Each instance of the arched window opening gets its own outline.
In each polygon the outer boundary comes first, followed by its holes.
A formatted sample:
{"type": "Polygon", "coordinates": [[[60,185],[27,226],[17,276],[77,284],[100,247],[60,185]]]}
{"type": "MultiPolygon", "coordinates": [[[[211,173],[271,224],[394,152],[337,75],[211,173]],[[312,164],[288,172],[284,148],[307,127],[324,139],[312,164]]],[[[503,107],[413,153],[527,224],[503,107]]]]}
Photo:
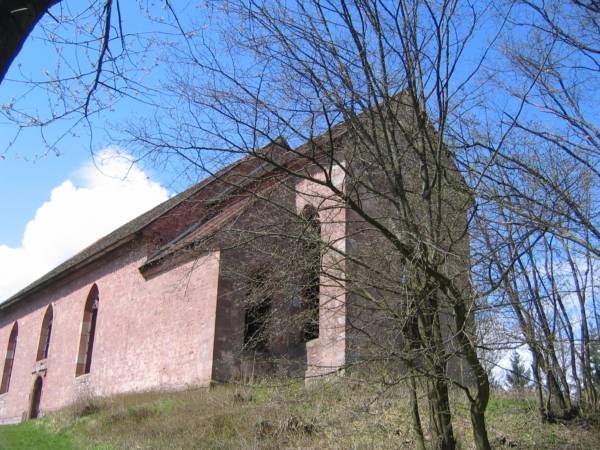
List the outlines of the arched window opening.
{"type": "Polygon", "coordinates": [[[251,350],[263,352],[267,351],[268,341],[268,325],[270,320],[272,304],[271,294],[266,283],[266,276],[264,272],[258,272],[251,277],[246,301],[244,331],[244,350],[251,350]]]}
{"type": "Polygon", "coordinates": [[[18,333],[18,324],[19,323],[15,322],[12,328],[10,335],[5,359],[2,377],[2,381],[0,387],[0,394],[6,393],[9,389],[16,349],[18,333]]]}
{"type": "Polygon", "coordinates": [[[37,357],[37,361],[45,359],[48,357],[51,334],[52,330],[53,316],[53,309],[52,305],[49,305],[45,313],[42,323],[39,342],[38,346],[37,357]]]}
{"type": "Polygon", "coordinates": [[[97,286],[94,284],[88,296],[85,307],[83,319],[77,364],[76,371],[76,376],[86,374],[90,372],[91,368],[97,318],[99,302],[99,292],[97,286]]]}
{"type": "Polygon", "coordinates": [[[29,418],[34,419],[39,417],[40,413],[40,407],[42,394],[43,382],[42,377],[38,376],[35,381],[33,390],[29,418]]]}
{"type": "Polygon", "coordinates": [[[321,262],[321,226],[318,213],[315,207],[311,205],[306,205],[302,212],[302,217],[305,222],[305,230],[303,242],[303,279],[302,286],[303,290],[302,294],[304,305],[304,312],[303,335],[305,342],[319,337],[320,284],[321,262]]]}

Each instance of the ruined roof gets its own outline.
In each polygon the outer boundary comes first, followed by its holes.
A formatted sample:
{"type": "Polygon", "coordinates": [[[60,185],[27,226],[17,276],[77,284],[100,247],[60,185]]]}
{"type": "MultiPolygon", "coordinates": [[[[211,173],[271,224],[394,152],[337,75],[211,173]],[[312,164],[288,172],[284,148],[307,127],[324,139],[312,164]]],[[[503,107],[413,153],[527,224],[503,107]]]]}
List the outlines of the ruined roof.
{"type": "Polygon", "coordinates": [[[88,264],[109,252],[134,239],[137,233],[175,207],[190,198],[212,182],[241,164],[251,159],[252,155],[247,155],[210,176],[192,186],[132,220],[100,239],[65,261],[0,304],[1,310],[15,303],[34,292],[88,264]]]}
{"type": "MultiPolygon", "coordinates": [[[[146,262],[138,269],[145,274],[168,259],[187,254],[192,254],[217,232],[235,220],[256,198],[249,196],[239,196],[233,202],[229,202],[225,209],[219,211],[216,215],[202,219],[190,226],[171,241],[159,248],[147,258],[146,262]]],[[[218,204],[232,194],[238,193],[259,178],[263,179],[268,173],[273,172],[277,169],[276,165],[287,166],[292,165],[297,156],[307,152],[312,144],[319,146],[331,139],[338,139],[348,130],[345,122],[332,127],[329,134],[321,135],[302,145],[289,154],[269,155],[274,164],[265,163],[261,160],[252,171],[245,176],[243,182],[228,186],[218,196],[210,200],[218,204]]],[[[287,143],[276,139],[274,147],[282,147],[287,148],[287,143]]]]}
{"type": "Polygon", "coordinates": [[[184,256],[187,254],[193,254],[199,246],[203,244],[226,226],[237,219],[254,200],[251,196],[246,196],[225,209],[220,213],[206,221],[195,224],[183,233],[178,236],[172,241],[157,250],[154,254],[150,255],[145,263],[139,268],[142,273],[145,274],[158,265],[170,258],[177,256],[184,256]]]}
{"type": "MultiPolygon", "coordinates": [[[[315,138],[297,148],[289,155],[282,153],[277,154],[278,149],[291,149],[283,138],[278,138],[262,148],[241,158],[210,176],[127,223],[97,241],[59,265],[0,304],[0,310],[18,302],[33,293],[64,277],[96,260],[111,251],[134,239],[138,233],[172,209],[189,199],[216,180],[223,180],[223,175],[230,174],[236,176],[235,168],[239,168],[240,172],[251,169],[239,177],[246,180],[243,184],[237,181],[226,182],[221,192],[208,201],[218,203],[234,189],[239,189],[241,185],[257,179],[266,173],[275,169],[277,165],[271,165],[258,157],[262,153],[267,155],[267,159],[283,166],[287,164],[298,155],[306,151],[313,145],[321,145],[330,138],[339,138],[347,129],[346,124],[342,122],[332,128],[329,132],[315,138]],[[244,169],[241,167],[246,163],[251,164],[244,169]]],[[[142,266],[142,270],[156,263],[165,256],[172,254],[173,250],[181,250],[197,241],[198,235],[193,232],[203,226],[199,223],[191,226],[155,254],[142,266]],[[192,234],[196,238],[192,241],[183,237],[192,234]]]]}

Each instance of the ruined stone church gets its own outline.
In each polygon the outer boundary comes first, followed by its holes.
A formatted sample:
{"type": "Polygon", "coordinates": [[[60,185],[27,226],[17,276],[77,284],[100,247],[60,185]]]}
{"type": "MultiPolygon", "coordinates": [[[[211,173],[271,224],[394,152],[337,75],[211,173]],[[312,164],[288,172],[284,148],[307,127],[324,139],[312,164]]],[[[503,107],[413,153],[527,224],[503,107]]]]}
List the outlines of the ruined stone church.
{"type": "MultiPolygon", "coordinates": [[[[352,187],[345,158],[336,158],[320,163],[318,158],[296,158],[292,156],[312,151],[318,140],[292,152],[284,141],[276,140],[252,155],[242,158],[107,235],[0,304],[0,423],[19,422],[65,406],[86,395],[105,396],[136,391],[183,388],[252,377],[268,373],[310,378],[340,372],[361,355],[360,339],[351,339],[350,323],[354,328],[361,319],[350,306],[354,300],[348,288],[360,254],[378,247],[377,238],[338,196],[352,187]],[[328,183],[316,183],[320,176],[328,179],[328,183]],[[267,163],[261,155],[278,164],[267,163]]],[[[344,127],[336,127],[334,141],[344,147],[344,127]]],[[[381,323],[371,322],[372,329],[382,328],[381,323]]],[[[330,143],[331,135],[322,140],[330,143]]]]}

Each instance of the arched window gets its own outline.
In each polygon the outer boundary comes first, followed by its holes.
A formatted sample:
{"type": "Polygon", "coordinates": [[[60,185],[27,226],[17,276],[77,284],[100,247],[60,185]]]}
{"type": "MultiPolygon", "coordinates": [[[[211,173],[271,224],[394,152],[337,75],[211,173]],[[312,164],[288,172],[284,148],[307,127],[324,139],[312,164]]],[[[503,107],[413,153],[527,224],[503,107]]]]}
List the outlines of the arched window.
{"type": "Polygon", "coordinates": [[[38,346],[37,357],[37,361],[45,359],[48,357],[49,348],[51,335],[53,319],[53,309],[52,305],[49,305],[46,310],[42,323],[39,342],[38,346]]]}
{"type": "Polygon", "coordinates": [[[254,350],[262,352],[266,351],[268,346],[268,326],[271,313],[272,302],[270,289],[267,285],[267,278],[265,272],[259,271],[251,276],[246,301],[244,331],[244,350],[254,350]]]}
{"type": "Polygon", "coordinates": [[[304,340],[308,341],[319,337],[319,318],[320,296],[321,251],[321,227],[318,212],[314,206],[310,205],[306,205],[302,212],[302,217],[304,221],[303,250],[303,262],[302,266],[303,272],[303,290],[302,294],[304,305],[304,317],[303,332],[304,340]]]}
{"type": "Polygon", "coordinates": [[[32,419],[38,418],[40,414],[40,408],[42,393],[43,384],[43,380],[41,376],[37,376],[36,381],[35,379],[32,395],[30,409],[29,418],[32,419]]]}
{"type": "Polygon", "coordinates": [[[78,357],[76,371],[76,377],[90,372],[92,359],[99,302],[99,292],[95,283],[89,293],[86,302],[83,317],[78,357]]]}
{"type": "Polygon", "coordinates": [[[0,387],[0,394],[6,393],[9,389],[17,342],[18,332],[18,324],[16,321],[13,326],[10,334],[4,366],[2,377],[2,381],[0,387]]]}

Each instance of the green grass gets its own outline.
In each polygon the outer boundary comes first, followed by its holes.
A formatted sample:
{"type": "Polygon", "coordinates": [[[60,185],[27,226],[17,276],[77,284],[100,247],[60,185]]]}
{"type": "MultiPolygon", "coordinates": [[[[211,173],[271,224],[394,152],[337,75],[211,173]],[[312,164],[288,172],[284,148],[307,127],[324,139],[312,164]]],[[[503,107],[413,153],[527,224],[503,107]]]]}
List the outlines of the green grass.
{"type": "Polygon", "coordinates": [[[72,438],[69,433],[61,432],[54,432],[47,429],[47,425],[43,419],[27,422],[16,425],[8,425],[0,427],[0,450],[34,450],[32,449],[41,450],[70,450],[75,448],[72,438]]]}
{"type": "MultiPolygon", "coordinates": [[[[241,386],[232,385],[170,393],[151,392],[119,396],[107,399],[81,401],[73,406],[39,420],[15,426],[0,427],[0,449],[94,449],[101,450],[136,449],[259,449],[304,448],[382,449],[415,448],[407,397],[401,388],[384,388],[376,384],[365,384],[349,378],[341,378],[334,381],[317,383],[307,388],[300,382],[285,381],[241,386]]],[[[498,394],[492,397],[487,414],[489,434],[495,448],[544,449],[553,450],[600,449],[600,426],[596,423],[580,421],[569,424],[541,424],[538,420],[535,401],[498,394]]],[[[453,400],[454,425],[460,449],[464,450],[473,448],[466,401],[457,392],[453,400]]],[[[426,404],[423,398],[422,412],[425,429],[427,425],[426,404]]]]}

